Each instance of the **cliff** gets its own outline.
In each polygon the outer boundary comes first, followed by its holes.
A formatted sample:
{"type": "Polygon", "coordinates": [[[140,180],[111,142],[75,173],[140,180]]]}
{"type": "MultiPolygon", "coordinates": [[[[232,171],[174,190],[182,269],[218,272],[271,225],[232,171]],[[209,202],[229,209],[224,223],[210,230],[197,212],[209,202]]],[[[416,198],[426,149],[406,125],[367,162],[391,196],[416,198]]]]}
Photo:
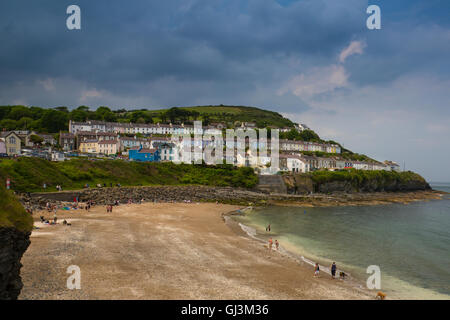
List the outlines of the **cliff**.
{"type": "Polygon", "coordinates": [[[8,300],[17,299],[23,286],[20,275],[20,271],[21,265],[20,261],[23,255],[30,243],[29,237],[31,233],[33,223],[32,218],[24,209],[11,192],[6,190],[3,186],[0,186],[0,300],[8,300]]]}
{"type": "Polygon", "coordinates": [[[348,171],[337,171],[333,172],[327,171],[318,171],[307,174],[287,175],[282,177],[290,194],[322,193],[327,194],[339,192],[346,193],[357,193],[361,192],[365,193],[378,192],[403,192],[427,190],[431,190],[431,188],[424,178],[416,173],[412,172],[366,171],[360,170],[352,170],[348,171]]]}

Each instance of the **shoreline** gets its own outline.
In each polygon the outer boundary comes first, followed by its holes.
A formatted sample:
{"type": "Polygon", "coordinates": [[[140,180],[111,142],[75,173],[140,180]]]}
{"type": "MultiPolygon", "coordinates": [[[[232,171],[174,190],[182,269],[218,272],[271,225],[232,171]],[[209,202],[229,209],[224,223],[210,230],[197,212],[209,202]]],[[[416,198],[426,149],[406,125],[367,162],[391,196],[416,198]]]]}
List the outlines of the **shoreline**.
{"type": "MultiPolygon", "coordinates": [[[[331,259],[327,256],[317,256],[305,246],[293,244],[281,234],[264,233],[264,226],[255,223],[254,225],[249,221],[239,219],[234,217],[245,216],[248,212],[233,211],[223,214],[229,218],[225,221],[230,225],[235,225],[234,230],[239,229],[238,233],[243,234],[254,241],[264,244],[267,249],[267,242],[269,238],[281,240],[280,248],[283,249],[277,252],[300,263],[304,262],[309,265],[312,271],[316,262],[319,263],[321,274],[326,273],[331,276],[329,266],[334,259],[331,259]]],[[[344,271],[349,277],[345,281],[355,289],[368,294],[372,294],[381,291],[386,294],[388,300],[400,300],[405,299],[409,300],[426,299],[448,300],[449,295],[438,290],[425,286],[418,285],[391,274],[385,274],[386,281],[391,281],[388,287],[380,290],[370,290],[366,288],[364,275],[358,270],[358,267],[348,263],[344,263],[337,261],[338,267],[336,274],[338,275],[340,271],[344,271]],[[414,290],[416,296],[400,291],[405,288],[409,288],[409,290],[414,290]],[[356,273],[353,276],[351,270],[356,273]],[[399,290],[399,284],[403,287],[399,290]],[[339,269],[340,265],[343,269],[339,269]]],[[[251,209],[256,210],[261,209],[256,207],[251,209]]]]}
{"type": "MultiPolygon", "coordinates": [[[[237,236],[245,236],[260,244],[263,244],[268,250],[267,241],[272,236],[268,235],[259,234],[257,229],[237,221],[232,217],[235,216],[244,215],[242,207],[241,209],[235,210],[222,214],[224,218],[224,223],[228,225],[233,232],[235,232],[237,236]]],[[[284,247],[284,245],[280,245],[279,249],[271,249],[275,253],[292,260],[299,264],[307,264],[311,269],[311,273],[313,273],[315,262],[306,253],[306,255],[294,252],[288,248],[284,247]]],[[[347,271],[338,268],[336,271],[336,281],[341,281],[339,278],[339,272],[343,271],[346,275],[345,284],[352,287],[356,290],[360,290],[363,294],[374,294],[376,293],[364,287],[362,280],[354,277],[347,271]]],[[[331,271],[328,266],[323,265],[319,261],[319,265],[321,274],[325,273],[331,277],[331,271]]],[[[324,258],[318,260],[332,260],[330,259],[324,258]]],[[[391,297],[387,297],[387,299],[391,299],[391,297]]]]}
{"type": "Polygon", "coordinates": [[[35,193],[28,195],[22,195],[18,198],[26,208],[30,208],[35,211],[44,209],[46,202],[61,204],[73,203],[75,197],[81,202],[91,200],[100,205],[110,204],[118,200],[122,203],[126,203],[130,200],[137,202],[144,198],[146,202],[183,202],[187,201],[208,203],[217,202],[224,204],[247,206],[265,206],[269,205],[288,206],[319,207],[342,206],[375,205],[398,203],[406,204],[417,201],[440,200],[447,192],[432,190],[425,190],[405,192],[346,193],[297,195],[289,194],[264,193],[241,189],[236,189],[225,187],[190,186],[155,186],[151,187],[118,187],[42,193],[35,193]]]}

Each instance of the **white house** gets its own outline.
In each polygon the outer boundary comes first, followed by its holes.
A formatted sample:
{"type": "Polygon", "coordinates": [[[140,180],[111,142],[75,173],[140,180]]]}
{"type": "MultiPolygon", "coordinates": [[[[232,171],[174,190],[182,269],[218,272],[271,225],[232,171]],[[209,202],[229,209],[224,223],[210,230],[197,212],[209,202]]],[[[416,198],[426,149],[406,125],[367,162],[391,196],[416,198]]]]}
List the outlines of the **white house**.
{"type": "Polygon", "coordinates": [[[60,152],[56,152],[56,151],[51,153],[51,161],[63,161],[65,160],[65,156],[64,153],[60,152]]]}
{"type": "Polygon", "coordinates": [[[279,155],[280,167],[280,171],[287,171],[297,173],[305,173],[309,171],[310,171],[309,164],[306,160],[299,155],[295,154],[281,154],[279,155]]]}

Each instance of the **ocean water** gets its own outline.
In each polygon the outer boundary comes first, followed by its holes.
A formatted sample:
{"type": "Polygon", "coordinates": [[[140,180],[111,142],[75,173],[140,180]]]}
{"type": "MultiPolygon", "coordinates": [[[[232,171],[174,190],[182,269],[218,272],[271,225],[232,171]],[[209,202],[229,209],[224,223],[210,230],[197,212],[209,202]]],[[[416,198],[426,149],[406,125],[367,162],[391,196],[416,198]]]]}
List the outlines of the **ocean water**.
{"type": "MultiPolygon", "coordinates": [[[[450,195],[444,195],[443,200],[435,200],[415,202],[407,205],[398,204],[371,206],[328,207],[324,208],[282,207],[271,207],[252,210],[235,218],[241,223],[256,229],[259,236],[266,237],[270,235],[265,232],[266,225],[271,224],[270,236],[278,240],[283,248],[296,254],[302,255],[327,267],[335,260],[339,268],[347,272],[363,286],[370,274],[365,273],[369,265],[379,265],[381,272],[381,290],[393,298],[408,299],[450,299],[450,195]]],[[[432,184],[433,189],[450,192],[450,183],[432,184]]]]}

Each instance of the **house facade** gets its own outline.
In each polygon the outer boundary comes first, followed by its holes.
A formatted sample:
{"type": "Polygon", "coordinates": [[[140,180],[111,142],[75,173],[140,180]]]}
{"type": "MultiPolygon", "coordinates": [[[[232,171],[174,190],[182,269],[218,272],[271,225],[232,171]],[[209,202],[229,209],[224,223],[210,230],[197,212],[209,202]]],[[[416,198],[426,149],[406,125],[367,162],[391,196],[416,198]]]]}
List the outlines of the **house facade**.
{"type": "Polygon", "coordinates": [[[3,132],[0,136],[3,140],[5,143],[6,153],[10,156],[20,155],[21,153],[21,140],[19,136],[16,133],[12,132],[3,132]]]}
{"type": "Polygon", "coordinates": [[[59,140],[59,144],[64,151],[71,151],[76,150],[76,137],[74,134],[70,133],[68,133],[60,132],[59,140]]]}
{"type": "Polygon", "coordinates": [[[119,144],[118,140],[102,140],[98,142],[98,153],[106,155],[113,155],[118,153],[119,151],[119,144]]]}
{"type": "Polygon", "coordinates": [[[145,149],[141,147],[137,147],[139,148],[133,148],[128,151],[129,159],[133,161],[146,162],[152,162],[159,161],[159,153],[158,149],[153,148],[151,149],[145,149]]]}
{"type": "Polygon", "coordinates": [[[6,145],[4,141],[1,138],[0,140],[0,155],[6,155],[7,153],[6,149],[6,145]]]}
{"type": "Polygon", "coordinates": [[[90,153],[95,154],[99,153],[99,141],[96,139],[88,139],[81,141],[79,145],[79,151],[82,153],[90,153]]]}

